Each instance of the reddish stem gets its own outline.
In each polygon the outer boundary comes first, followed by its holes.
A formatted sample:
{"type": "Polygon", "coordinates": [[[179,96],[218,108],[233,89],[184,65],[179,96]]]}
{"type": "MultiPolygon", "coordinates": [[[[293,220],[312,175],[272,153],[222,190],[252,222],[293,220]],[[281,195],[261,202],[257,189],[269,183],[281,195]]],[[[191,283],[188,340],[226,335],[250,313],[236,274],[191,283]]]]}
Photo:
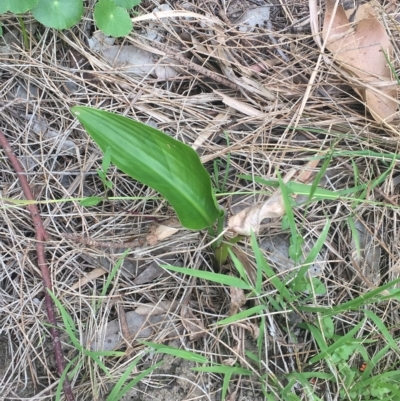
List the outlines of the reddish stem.
{"type": "MultiPolygon", "coordinates": [[[[44,241],[48,240],[49,236],[45,229],[36,204],[29,204],[27,207],[31,214],[32,219],[36,235],[36,249],[39,267],[41,271],[45,296],[45,302],[48,319],[52,326],[50,330],[52,337],[55,356],[58,374],[61,376],[64,370],[64,359],[55,314],[53,301],[49,295],[48,290],[52,290],[51,279],[45,255],[44,241]]],[[[34,197],[28,182],[22,165],[12,150],[3,132],[0,129],[0,145],[4,150],[9,160],[18,176],[25,198],[34,202],[34,197]]],[[[66,377],[63,384],[64,394],[67,401],[76,401],[69,381],[66,377]]]]}

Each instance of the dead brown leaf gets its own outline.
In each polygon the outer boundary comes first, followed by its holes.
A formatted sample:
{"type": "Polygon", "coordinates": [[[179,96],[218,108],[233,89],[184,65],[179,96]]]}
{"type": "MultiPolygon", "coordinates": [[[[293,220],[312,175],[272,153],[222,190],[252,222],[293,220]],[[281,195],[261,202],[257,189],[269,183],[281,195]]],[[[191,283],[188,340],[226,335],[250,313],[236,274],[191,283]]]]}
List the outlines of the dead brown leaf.
{"type": "Polygon", "coordinates": [[[76,283],[71,286],[71,289],[74,290],[79,288],[83,286],[89,282],[107,273],[108,273],[108,271],[102,268],[95,268],[88,273],[83,277],[80,278],[76,283]]]}
{"type": "Polygon", "coordinates": [[[229,316],[231,316],[239,312],[239,309],[246,303],[247,299],[242,289],[234,287],[230,287],[230,292],[231,302],[230,307],[229,316]]]}
{"type": "Polygon", "coordinates": [[[190,340],[196,340],[204,336],[207,332],[207,331],[202,321],[194,315],[191,309],[186,305],[181,306],[181,314],[182,323],[186,330],[190,333],[189,336],[190,340]]]}
{"type": "MultiPolygon", "coordinates": [[[[269,218],[274,218],[283,216],[285,212],[282,196],[279,187],[267,201],[254,205],[243,210],[230,218],[228,222],[228,229],[238,234],[247,236],[251,235],[251,231],[258,234],[262,220],[269,218]]],[[[285,183],[294,176],[296,170],[291,170],[284,178],[285,183]]]]}
{"type": "Polygon", "coordinates": [[[374,119],[379,122],[388,122],[392,121],[397,110],[397,91],[387,84],[392,80],[391,71],[384,54],[392,61],[393,55],[393,48],[386,32],[376,15],[374,8],[370,3],[362,4],[356,10],[352,9],[346,11],[340,4],[334,13],[336,0],[327,0],[323,31],[323,36],[328,50],[333,53],[335,59],[344,70],[356,78],[357,82],[352,88],[360,95],[374,119]]]}
{"type": "MultiPolygon", "coordinates": [[[[260,228],[262,221],[267,218],[275,218],[283,216],[285,213],[285,209],[280,188],[277,188],[271,196],[266,201],[244,209],[230,218],[228,222],[228,229],[240,235],[250,236],[252,230],[256,235],[260,228]]],[[[304,183],[308,181],[313,173],[313,171],[320,161],[316,160],[312,160],[305,165],[302,170],[299,171],[294,168],[288,171],[283,179],[284,184],[288,183],[291,179],[297,175],[295,180],[304,183]]]]}
{"type": "Polygon", "coordinates": [[[179,222],[176,218],[171,218],[160,224],[155,224],[151,226],[149,232],[146,237],[147,243],[151,246],[153,246],[164,239],[168,238],[178,232],[182,227],[179,222]]]}
{"type": "Polygon", "coordinates": [[[166,271],[162,268],[161,268],[157,262],[153,262],[148,266],[146,267],[144,271],[137,276],[132,282],[136,285],[140,285],[148,283],[161,276],[166,274],[166,271]]]}

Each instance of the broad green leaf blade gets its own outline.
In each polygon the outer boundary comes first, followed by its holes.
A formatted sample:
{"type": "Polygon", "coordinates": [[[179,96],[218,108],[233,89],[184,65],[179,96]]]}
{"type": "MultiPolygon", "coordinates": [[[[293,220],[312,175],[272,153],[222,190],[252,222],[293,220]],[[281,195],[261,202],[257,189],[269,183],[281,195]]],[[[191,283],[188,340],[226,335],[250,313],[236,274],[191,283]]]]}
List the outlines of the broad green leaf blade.
{"type": "Polygon", "coordinates": [[[129,9],[140,4],[141,2],[141,0],[113,0],[113,2],[118,6],[127,9],[129,9]]]}
{"type": "Polygon", "coordinates": [[[82,0],[39,0],[38,5],[31,11],[36,20],[48,27],[58,29],[68,29],[80,20],[84,11],[82,0]]]}
{"type": "Polygon", "coordinates": [[[104,173],[107,173],[108,170],[111,162],[111,149],[112,148],[108,147],[105,152],[103,157],[102,164],[102,169],[104,173]]]}
{"type": "Polygon", "coordinates": [[[131,31],[133,26],[128,12],[123,8],[118,6],[111,0],[100,0],[95,6],[94,12],[94,16],[97,26],[107,35],[117,37],[124,36],[128,35],[131,31]]]}
{"type": "Polygon", "coordinates": [[[206,280],[233,287],[249,290],[252,288],[249,284],[242,280],[236,277],[232,276],[205,271],[195,270],[188,268],[183,268],[175,266],[167,265],[161,265],[161,267],[169,270],[188,275],[192,277],[195,277],[206,280]]]}
{"type": "Polygon", "coordinates": [[[36,6],[38,2],[38,0],[0,0],[0,13],[4,13],[8,11],[9,11],[16,14],[24,13],[36,6]]]}
{"type": "Polygon", "coordinates": [[[109,147],[111,148],[111,161],[121,170],[135,179],[151,187],[159,192],[169,201],[176,212],[182,225],[187,228],[197,230],[211,226],[220,214],[212,190],[210,177],[202,165],[197,153],[190,147],[149,126],[112,113],[81,106],[75,106],[71,110],[103,152],[109,147]]]}

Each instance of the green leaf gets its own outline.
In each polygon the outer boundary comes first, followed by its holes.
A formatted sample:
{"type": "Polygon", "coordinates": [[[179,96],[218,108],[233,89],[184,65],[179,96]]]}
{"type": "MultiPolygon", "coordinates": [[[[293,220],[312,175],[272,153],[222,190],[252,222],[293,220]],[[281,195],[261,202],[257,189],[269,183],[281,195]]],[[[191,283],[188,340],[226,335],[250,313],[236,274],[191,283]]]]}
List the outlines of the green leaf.
{"type": "Polygon", "coordinates": [[[184,350],[156,343],[143,341],[138,341],[141,343],[156,350],[157,353],[162,353],[170,355],[187,360],[202,363],[208,363],[209,361],[208,359],[198,353],[184,350]]]}
{"type": "Polygon", "coordinates": [[[59,383],[57,387],[56,394],[56,399],[57,401],[61,399],[61,393],[63,386],[64,383],[68,373],[71,367],[76,361],[78,359],[79,355],[77,355],[70,361],[64,369],[60,378],[59,383]]]}
{"type": "Polygon", "coordinates": [[[1,0],[0,3],[0,13],[4,13],[8,11],[9,11],[16,14],[24,13],[30,10],[34,7],[35,7],[38,2],[38,0],[1,0]]]}
{"type": "Polygon", "coordinates": [[[250,286],[251,286],[250,282],[245,269],[242,263],[232,251],[228,247],[228,253],[234,265],[240,276],[243,280],[245,282],[250,286]]]}
{"type": "Polygon", "coordinates": [[[104,173],[108,173],[107,172],[110,166],[111,160],[111,148],[109,147],[108,146],[104,154],[102,162],[102,169],[104,173]]]}
{"type": "Polygon", "coordinates": [[[102,202],[104,198],[100,197],[94,196],[93,197],[89,197],[84,199],[80,201],[80,205],[86,207],[95,206],[102,202]]]}
{"type": "Polygon", "coordinates": [[[317,362],[325,358],[332,356],[333,353],[348,342],[351,341],[352,338],[362,326],[364,324],[364,320],[363,320],[353,328],[345,335],[340,338],[336,341],[330,346],[324,349],[323,349],[321,353],[313,357],[309,360],[309,363],[312,364],[317,362]]]}
{"type": "Polygon", "coordinates": [[[111,160],[118,168],[137,180],[153,188],[165,196],[175,210],[183,226],[190,229],[197,230],[211,226],[219,215],[219,209],[216,203],[212,189],[210,177],[202,165],[197,153],[190,147],[149,126],[115,114],[81,106],[72,107],[72,112],[81,123],[103,152],[109,147],[111,148],[111,160]]]}
{"type": "Polygon", "coordinates": [[[125,370],[124,372],[118,381],[115,385],[110,393],[107,398],[107,400],[113,400],[118,399],[117,396],[121,390],[123,385],[128,379],[130,375],[133,370],[137,365],[143,355],[139,355],[139,356],[135,358],[125,370]]]}
{"type": "Polygon", "coordinates": [[[256,306],[251,308],[247,310],[242,311],[234,315],[227,318],[221,320],[216,323],[217,326],[227,324],[233,323],[242,319],[244,319],[248,317],[258,313],[266,309],[266,305],[258,305],[256,306]]]}
{"type": "Polygon", "coordinates": [[[242,280],[236,277],[221,274],[205,271],[195,270],[188,268],[184,268],[168,265],[159,265],[163,268],[180,273],[206,280],[233,287],[250,290],[252,288],[249,284],[242,280]]]}
{"type": "Polygon", "coordinates": [[[130,382],[113,398],[112,399],[111,394],[108,396],[106,401],[115,401],[119,400],[133,387],[140,381],[154,370],[160,366],[162,365],[163,361],[160,362],[148,368],[144,371],[142,372],[138,375],[130,382]]]}
{"type": "Polygon", "coordinates": [[[326,286],[324,284],[319,278],[315,277],[311,277],[311,280],[310,287],[309,291],[315,294],[316,295],[325,295],[327,292],[326,286]]]}
{"type": "Polygon", "coordinates": [[[141,3],[141,0],[113,0],[113,2],[118,6],[127,9],[133,8],[141,3]]]}
{"type": "Polygon", "coordinates": [[[256,258],[257,269],[261,268],[262,270],[269,279],[272,284],[278,291],[281,296],[288,302],[292,301],[292,296],[290,292],[286,287],[284,283],[282,282],[268,263],[263,254],[257,243],[256,236],[255,238],[254,232],[251,232],[251,243],[252,249],[256,258]]]}
{"type": "Polygon", "coordinates": [[[106,35],[115,36],[113,37],[127,36],[132,30],[132,22],[130,18],[129,13],[123,8],[118,6],[111,0],[101,0],[95,5],[94,12],[94,17],[97,25],[106,35]]]}
{"type": "Polygon", "coordinates": [[[226,395],[229,387],[229,383],[231,382],[231,378],[233,374],[246,375],[252,375],[253,372],[239,367],[231,366],[220,365],[218,366],[213,366],[199,367],[191,368],[191,370],[200,372],[213,373],[224,374],[221,396],[221,401],[223,401],[226,399],[226,395]]]}
{"type": "Polygon", "coordinates": [[[253,372],[247,369],[246,369],[239,367],[233,366],[233,367],[225,365],[218,365],[216,366],[209,366],[195,367],[190,369],[193,371],[221,374],[228,374],[228,373],[232,374],[247,375],[249,376],[253,374],[253,372]]]}
{"type": "Polygon", "coordinates": [[[39,0],[38,5],[31,11],[36,20],[48,27],[58,29],[68,29],[80,20],[84,11],[82,0],[39,0]]]}
{"type": "Polygon", "coordinates": [[[371,320],[375,323],[381,333],[391,347],[398,352],[400,352],[400,350],[396,342],[392,336],[382,320],[374,313],[373,312],[368,310],[364,310],[364,314],[371,320]]]}
{"type": "Polygon", "coordinates": [[[128,247],[117,261],[115,265],[112,269],[102,290],[100,296],[100,298],[97,303],[97,309],[99,308],[102,302],[102,298],[105,296],[112,281],[118,271],[123,263],[125,258],[129,254],[130,250],[128,247]]]}

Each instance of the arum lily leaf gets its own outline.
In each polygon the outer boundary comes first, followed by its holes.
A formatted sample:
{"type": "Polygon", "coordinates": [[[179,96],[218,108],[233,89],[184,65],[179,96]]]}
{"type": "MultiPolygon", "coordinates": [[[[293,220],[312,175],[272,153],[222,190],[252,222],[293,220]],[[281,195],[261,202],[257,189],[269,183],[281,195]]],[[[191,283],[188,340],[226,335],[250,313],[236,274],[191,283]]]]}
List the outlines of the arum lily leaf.
{"type": "Polygon", "coordinates": [[[133,178],[147,185],[161,193],[171,204],[177,214],[182,225],[187,228],[197,230],[211,226],[218,217],[220,212],[215,200],[209,175],[203,166],[196,152],[190,147],[149,126],[122,116],[112,113],[82,106],[75,106],[71,110],[103,152],[109,147],[111,148],[111,161],[121,170],[133,178]]]}

